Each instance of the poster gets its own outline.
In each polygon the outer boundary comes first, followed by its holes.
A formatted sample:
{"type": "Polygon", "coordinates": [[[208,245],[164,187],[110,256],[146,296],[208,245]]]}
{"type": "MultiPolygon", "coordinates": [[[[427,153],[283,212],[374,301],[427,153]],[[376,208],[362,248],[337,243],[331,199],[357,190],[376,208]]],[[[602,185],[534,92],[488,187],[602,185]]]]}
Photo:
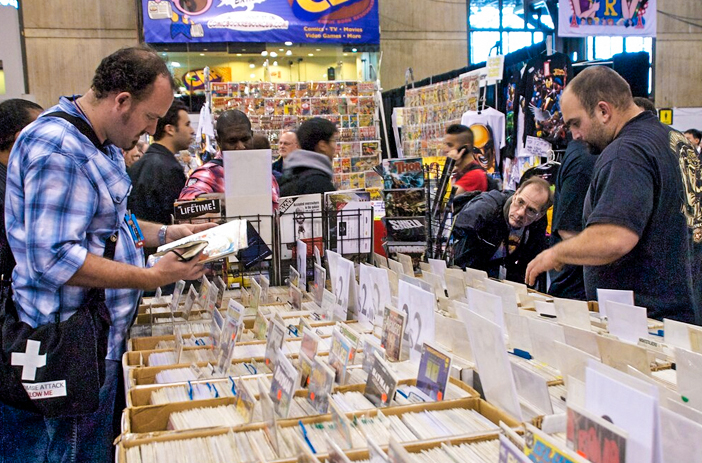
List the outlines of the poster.
{"type": "Polygon", "coordinates": [[[656,37],[656,18],[657,4],[656,0],[559,0],[559,25],[558,36],[563,37],[610,36],[633,36],[656,37]]]}
{"type": "Polygon", "coordinates": [[[179,0],[142,0],[142,9],[144,41],[148,43],[241,42],[280,43],[285,42],[327,44],[379,44],[379,12],[377,0],[179,0]]]}

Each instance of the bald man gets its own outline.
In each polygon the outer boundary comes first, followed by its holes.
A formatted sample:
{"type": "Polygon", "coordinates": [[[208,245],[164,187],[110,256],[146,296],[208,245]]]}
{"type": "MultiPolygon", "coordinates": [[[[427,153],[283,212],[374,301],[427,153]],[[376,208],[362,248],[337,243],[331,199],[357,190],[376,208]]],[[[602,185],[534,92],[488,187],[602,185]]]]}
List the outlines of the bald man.
{"type": "Polygon", "coordinates": [[[585,289],[589,300],[597,298],[597,289],[634,290],[636,304],[647,308],[649,317],[658,319],[669,318],[685,322],[695,322],[693,287],[702,283],[692,277],[693,230],[702,227],[702,193],[695,190],[695,165],[699,170],[699,160],[695,161],[696,153],[682,134],[659,122],[653,114],[640,108],[634,103],[629,84],[610,68],[595,66],[582,71],[566,88],[560,101],[564,119],[575,140],[583,140],[602,151],[596,163],[583,210],[584,230],[576,236],[562,242],[537,256],[527,267],[526,282],[532,282],[542,272],[568,264],[584,266],[585,289]]]}

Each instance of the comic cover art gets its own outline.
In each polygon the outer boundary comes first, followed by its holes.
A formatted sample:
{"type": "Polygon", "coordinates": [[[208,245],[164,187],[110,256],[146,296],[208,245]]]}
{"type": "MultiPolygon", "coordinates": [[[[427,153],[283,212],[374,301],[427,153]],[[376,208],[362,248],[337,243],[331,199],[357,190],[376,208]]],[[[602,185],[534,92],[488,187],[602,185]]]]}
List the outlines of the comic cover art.
{"type": "Polygon", "coordinates": [[[403,190],[385,190],[384,196],[386,213],[387,217],[409,217],[424,216],[426,212],[425,190],[421,189],[405,189],[403,190]]]}
{"type": "Polygon", "coordinates": [[[350,158],[351,164],[351,172],[360,172],[371,171],[375,167],[378,162],[377,157],[371,156],[365,156],[363,157],[354,157],[350,158]]]}
{"type": "Polygon", "coordinates": [[[385,160],[383,164],[384,170],[384,177],[385,189],[420,188],[424,186],[424,176],[421,157],[411,159],[393,159],[385,160]]]}
{"type": "Polygon", "coordinates": [[[426,241],[426,226],[424,217],[400,217],[393,218],[387,217],[384,219],[386,227],[388,239],[391,241],[400,242],[421,242],[426,241]]]}

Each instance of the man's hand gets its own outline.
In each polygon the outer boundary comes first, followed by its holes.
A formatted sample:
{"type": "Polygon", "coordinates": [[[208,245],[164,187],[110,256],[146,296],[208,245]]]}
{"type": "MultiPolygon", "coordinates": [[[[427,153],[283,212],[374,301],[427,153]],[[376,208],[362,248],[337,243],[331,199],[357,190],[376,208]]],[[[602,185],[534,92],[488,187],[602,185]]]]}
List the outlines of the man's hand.
{"type": "Polygon", "coordinates": [[[447,158],[448,157],[455,160],[455,161],[459,161],[464,155],[466,152],[467,148],[465,147],[459,151],[455,149],[450,150],[447,154],[447,158]]]}
{"type": "Polygon", "coordinates": [[[530,286],[534,286],[537,276],[544,272],[553,269],[559,270],[563,267],[564,263],[559,261],[556,257],[556,255],[552,248],[542,252],[533,259],[527,266],[525,277],[525,282],[530,286]]]}
{"type": "Polygon", "coordinates": [[[169,243],[191,235],[217,226],[217,223],[203,223],[201,224],[189,224],[169,225],[166,231],[166,243],[169,243]]]}
{"type": "Polygon", "coordinates": [[[201,253],[187,261],[183,261],[173,252],[168,252],[151,268],[147,270],[150,274],[148,280],[150,289],[162,286],[181,280],[197,280],[204,274],[205,268],[200,262],[201,253]]]}

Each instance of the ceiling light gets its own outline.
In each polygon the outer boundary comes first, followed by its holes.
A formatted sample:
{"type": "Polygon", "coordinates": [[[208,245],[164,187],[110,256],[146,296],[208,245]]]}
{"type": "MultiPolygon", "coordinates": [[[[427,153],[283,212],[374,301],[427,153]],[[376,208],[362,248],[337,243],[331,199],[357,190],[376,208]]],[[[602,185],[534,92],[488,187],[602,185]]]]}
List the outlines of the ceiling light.
{"type": "Polygon", "coordinates": [[[266,56],[268,56],[268,51],[265,50],[261,52],[261,55],[265,57],[266,56]]]}
{"type": "Polygon", "coordinates": [[[358,51],[357,48],[352,48],[352,52],[355,53],[358,51]]]}
{"type": "Polygon", "coordinates": [[[162,53],[162,56],[166,56],[166,53],[162,53]]]}
{"type": "Polygon", "coordinates": [[[205,54],[204,53],[200,53],[200,56],[205,56],[205,54]]]}
{"type": "Polygon", "coordinates": [[[343,56],[348,56],[348,54],[347,53],[343,53],[343,56]]]}
{"type": "Polygon", "coordinates": [[[256,77],[256,76],[253,72],[251,75],[250,73],[250,78],[252,78],[252,79],[256,77]]]}
{"type": "Polygon", "coordinates": [[[319,48],[317,48],[316,51],[319,52],[322,50],[319,48]]]}
{"type": "Polygon", "coordinates": [[[285,50],[281,48],[282,49],[279,49],[280,52],[284,52],[285,50]]]}
{"type": "Polygon", "coordinates": [[[288,56],[291,56],[292,55],[292,51],[291,50],[287,50],[285,54],[288,56]]]}
{"type": "Polygon", "coordinates": [[[255,69],[255,65],[254,63],[250,63],[249,66],[249,67],[253,69],[254,67],[255,69]]]}
{"type": "Polygon", "coordinates": [[[275,58],[276,57],[278,56],[277,52],[272,52],[271,51],[270,56],[275,58]]]}
{"type": "Polygon", "coordinates": [[[172,67],[177,68],[181,67],[181,64],[178,62],[173,61],[170,63],[172,67]]]}
{"type": "Polygon", "coordinates": [[[312,57],[315,55],[312,53],[308,53],[308,56],[312,57]]]}
{"type": "Polygon", "coordinates": [[[278,66],[278,62],[276,61],[274,61],[273,64],[273,66],[278,66]]]}
{"type": "Polygon", "coordinates": [[[241,53],[237,53],[236,56],[240,56],[239,57],[243,55],[241,53]]]}
{"type": "Polygon", "coordinates": [[[287,46],[291,46],[294,44],[290,41],[286,41],[285,44],[287,46]]]}

